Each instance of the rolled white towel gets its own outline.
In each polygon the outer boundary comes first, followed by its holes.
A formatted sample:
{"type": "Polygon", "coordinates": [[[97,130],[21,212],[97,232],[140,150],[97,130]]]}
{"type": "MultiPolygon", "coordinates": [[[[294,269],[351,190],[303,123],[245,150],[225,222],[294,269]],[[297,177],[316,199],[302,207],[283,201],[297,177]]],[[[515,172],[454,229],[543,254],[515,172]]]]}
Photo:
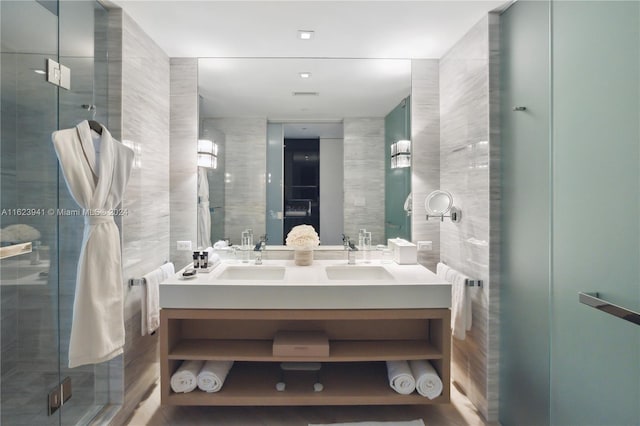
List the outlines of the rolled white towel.
{"type": "Polygon", "coordinates": [[[204,361],[194,360],[183,361],[178,369],[171,377],[170,383],[173,391],[177,393],[187,393],[193,391],[197,386],[197,376],[204,364],[204,361]]]}
{"type": "Polygon", "coordinates": [[[388,376],[390,387],[400,394],[409,395],[416,389],[416,383],[411,371],[411,369],[407,361],[386,361],[388,376]]]}
{"type": "Polygon", "coordinates": [[[217,392],[221,390],[229,371],[233,365],[233,361],[207,361],[197,375],[197,384],[198,388],[206,392],[217,392]]]}
{"type": "Polygon", "coordinates": [[[416,389],[420,395],[427,397],[429,399],[434,399],[442,393],[443,389],[443,384],[437,372],[430,362],[423,360],[412,360],[408,362],[413,375],[416,381],[416,389]]]}

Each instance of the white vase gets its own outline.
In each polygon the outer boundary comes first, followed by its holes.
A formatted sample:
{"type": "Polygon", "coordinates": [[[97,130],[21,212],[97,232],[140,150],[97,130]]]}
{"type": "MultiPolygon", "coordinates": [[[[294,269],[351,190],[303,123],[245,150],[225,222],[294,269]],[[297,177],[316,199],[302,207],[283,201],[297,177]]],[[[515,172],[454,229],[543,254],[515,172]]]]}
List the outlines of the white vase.
{"type": "Polygon", "coordinates": [[[302,266],[310,266],[313,262],[313,249],[295,249],[294,252],[294,259],[295,265],[302,266]]]}

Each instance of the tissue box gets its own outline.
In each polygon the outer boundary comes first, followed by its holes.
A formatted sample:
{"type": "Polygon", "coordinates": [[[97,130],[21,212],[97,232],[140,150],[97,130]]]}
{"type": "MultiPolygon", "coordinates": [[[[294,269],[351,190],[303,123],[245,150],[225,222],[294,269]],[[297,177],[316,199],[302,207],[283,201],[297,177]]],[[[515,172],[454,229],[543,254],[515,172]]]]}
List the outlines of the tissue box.
{"type": "Polygon", "coordinates": [[[273,356],[285,356],[324,357],[329,356],[329,343],[327,335],[321,331],[278,331],[274,338],[272,348],[273,356]]]}
{"type": "Polygon", "coordinates": [[[417,264],[417,246],[410,242],[399,238],[394,239],[388,239],[388,247],[393,251],[393,257],[394,261],[398,264],[417,264]]]}

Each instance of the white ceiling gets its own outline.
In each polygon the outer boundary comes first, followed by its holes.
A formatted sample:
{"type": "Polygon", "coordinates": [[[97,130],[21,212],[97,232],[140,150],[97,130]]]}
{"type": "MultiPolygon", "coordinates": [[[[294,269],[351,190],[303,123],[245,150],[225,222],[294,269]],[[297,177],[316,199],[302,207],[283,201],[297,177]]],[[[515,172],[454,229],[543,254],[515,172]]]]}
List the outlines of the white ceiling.
{"type": "Polygon", "coordinates": [[[340,120],[346,117],[384,117],[411,92],[411,60],[351,59],[312,59],[296,58],[222,59],[208,58],[199,60],[199,91],[201,96],[200,115],[206,117],[267,117],[273,121],[312,119],[317,120],[340,120]],[[293,96],[293,92],[314,92],[318,95],[293,96]],[[311,77],[306,79],[300,78],[300,72],[311,72],[311,77]]]}
{"type": "Polygon", "coordinates": [[[369,58],[439,58],[477,22],[489,11],[501,5],[506,1],[458,0],[424,1],[195,1],[183,0],[163,1],[115,0],[170,57],[316,57],[369,58]],[[315,38],[307,42],[297,39],[297,30],[315,30],[315,38]]]}
{"type": "Polygon", "coordinates": [[[314,121],[339,120],[345,117],[385,117],[410,91],[410,58],[440,58],[476,23],[488,12],[502,5],[505,1],[465,1],[461,0],[421,1],[201,1],[176,0],[166,1],[113,0],[171,57],[195,57],[212,59],[200,59],[199,72],[200,108],[201,116],[216,117],[260,116],[279,121],[314,121]],[[298,30],[314,30],[315,36],[310,42],[298,39],[298,30]],[[318,96],[293,97],[293,91],[319,92],[318,96]],[[313,77],[306,80],[299,78],[299,72],[310,71],[313,77]]]}

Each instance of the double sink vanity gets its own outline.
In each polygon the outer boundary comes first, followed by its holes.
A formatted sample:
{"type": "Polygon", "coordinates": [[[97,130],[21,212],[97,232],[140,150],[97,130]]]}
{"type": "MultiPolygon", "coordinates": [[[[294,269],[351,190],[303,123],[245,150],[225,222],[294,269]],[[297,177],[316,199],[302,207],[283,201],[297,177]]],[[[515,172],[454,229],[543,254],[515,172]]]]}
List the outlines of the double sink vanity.
{"type": "Polygon", "coordinates": [[[309,266],[296,266],[293,260],[264,260],[261,265],[225,260],[210,272],[197,274],[194,278],[182,277],[182,271],[160,284],[161,328],[161,371],[162,403],[174,405],[357,405],[380,404],[424,404],[449,402],[450,354],[450,319],[451,293],[450,284],[441,280],[432,272],[420,265],[401,265],[374,260],[370,263],[346,264],[346,260],[316,260],[309,266]],[[437,371],[444,385],[443,394],[431,400],[417,394],[401,395],[390,389],[384,360],[429,360],[437,371]],[[220,392],[208,393],[197,390],[189,393],[174,393],[169,384],[170,377],[184,360],[214,360],[235,362],[220,392]],[[274,335],[281,331],[323,332],[329,339],[329,356],[274,355],[272,348],[274,335]],[[305,378],[303,374],[288,385],[285,391],[276,390],[275,385],[282,379],[281,362],[321,362],[320,376],[324,389],[318,392],[313,389],[314,378],[305,378]]]}

